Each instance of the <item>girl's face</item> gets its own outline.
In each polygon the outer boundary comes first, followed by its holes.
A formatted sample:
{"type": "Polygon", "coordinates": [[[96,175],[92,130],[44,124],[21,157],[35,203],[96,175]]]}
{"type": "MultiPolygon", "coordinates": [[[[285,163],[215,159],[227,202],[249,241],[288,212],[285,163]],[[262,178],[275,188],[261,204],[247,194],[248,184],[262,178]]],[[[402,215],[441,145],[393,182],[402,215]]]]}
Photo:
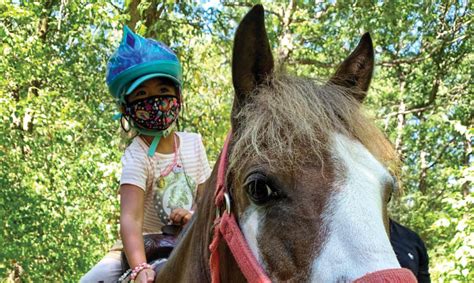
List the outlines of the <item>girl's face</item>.
{"type": "Polygon", "coordinates": [[[139,128],[156,131],[163,131],[170,127],[178,118],[180,108],[179,91],[170,80],[159,78],[153,78],[142,83],[128,95],[126,97],[126,103],[122,107],[122,113],[129,117],[133,120],[135,126],[139,128]]]}
{"type": "Polygon", "coordinates": [[[146,98],[154,96],[165,96],[163,95],[172,96],[177,96],[177,90],[175,86],[168,80],[159,78],[153,78],[144,82],[136,88],[133,92],[126,96],[126,101],[129,103],[133,102],[137,100],[146,98]]]}

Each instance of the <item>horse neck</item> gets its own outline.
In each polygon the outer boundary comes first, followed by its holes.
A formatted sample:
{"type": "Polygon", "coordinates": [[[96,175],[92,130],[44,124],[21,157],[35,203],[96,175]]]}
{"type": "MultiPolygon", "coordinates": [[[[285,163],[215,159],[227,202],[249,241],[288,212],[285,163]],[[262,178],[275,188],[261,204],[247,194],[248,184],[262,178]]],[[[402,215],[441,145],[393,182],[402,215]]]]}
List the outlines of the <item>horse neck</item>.
{"type": "MultiPolygon", "coordinates": [[[[213,224],[215,216],[214,194],[217,178],[217,167],[216,165],[209,179],[204,185],[204,192],[196,213],[196,217],[189,223],[189,227],[184,231],[181,239],[168,260],[166,264],[156,277],[155,282],[211,282],[209,263],[210,254],[209,247],[212,240],[213,230],[213,224]]],[[[221,279],[222,282],[246,282],[226,244],[221,241],[219,248],[221,279]]]]}

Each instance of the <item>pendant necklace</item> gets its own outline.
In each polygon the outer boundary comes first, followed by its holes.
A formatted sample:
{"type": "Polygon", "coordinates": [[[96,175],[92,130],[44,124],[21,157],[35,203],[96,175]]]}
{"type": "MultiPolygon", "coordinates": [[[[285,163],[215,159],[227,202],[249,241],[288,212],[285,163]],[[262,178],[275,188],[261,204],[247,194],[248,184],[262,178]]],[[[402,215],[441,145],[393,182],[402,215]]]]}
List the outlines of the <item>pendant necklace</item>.
{"type": "Polygon", "coordinates": [[[174,144],[174,155],[173,160],[162,172],[160,169],[160,176],[157,184],[159,188],[164,188],[166,184],[165,180],[164,178],[169,175],[169,174],[177,164],[177,155],[178,157],[177,150],[177,141],[175,133],[173,136],[174,144]]]}

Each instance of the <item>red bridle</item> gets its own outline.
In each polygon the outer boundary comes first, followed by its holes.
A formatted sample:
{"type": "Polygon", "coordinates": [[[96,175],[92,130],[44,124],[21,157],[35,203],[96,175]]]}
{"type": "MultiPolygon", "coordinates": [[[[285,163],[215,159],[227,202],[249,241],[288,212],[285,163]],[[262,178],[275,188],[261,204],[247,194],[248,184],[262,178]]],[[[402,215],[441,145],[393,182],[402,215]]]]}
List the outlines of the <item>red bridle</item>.
{"type": "Polygon", "coordinates": [[[216,216],[214,223],[214,233],[213,240],[209,247],[211,253],[210,258],[210,262],[211,278],[213,283],[220,283],[220,271],[219,254],[218,247],[222,236],[232,253],[241,271],[248,282],[271,282],[252,253],[237,223],[234,215],[231,210],[230,201],[225,181],[227,162],[228,149],[231,137],[231,131],[227,137],[222,151],[218,168],[216,188],[215,194],[216,216]],[[222,213],[220,212],[224,205],[225,200],[225,209],[222,213]]]}
{"type": "MultiPolygon", "coordinates": [[[[240,269],[247,281],[252,283],[257,282],[271,282],[251,251],[242,233],[232,212],[230,198],[228,194],[225,180],[225,176],[227,169],[227,160],[228,150],[232,132],[229,132],[222,150],[218,167],[216,189],[214,197],[216,208],[216,217],[214,221],[214,232],[213,239],[209,247],[210,251],[210,267],[212,283],[220,283],[220,270],[219,253],[218,248],[221,237],[224,239],[240,269]],[[225,209],[221,214],[221,211],[225,204],[225,209]]],[[[383,270],[367,274],[353,282],[360,283],[392,282],[397,283],[417,283],[416,278],[410,270],[403,268],[397,268],[383,270]]]]}

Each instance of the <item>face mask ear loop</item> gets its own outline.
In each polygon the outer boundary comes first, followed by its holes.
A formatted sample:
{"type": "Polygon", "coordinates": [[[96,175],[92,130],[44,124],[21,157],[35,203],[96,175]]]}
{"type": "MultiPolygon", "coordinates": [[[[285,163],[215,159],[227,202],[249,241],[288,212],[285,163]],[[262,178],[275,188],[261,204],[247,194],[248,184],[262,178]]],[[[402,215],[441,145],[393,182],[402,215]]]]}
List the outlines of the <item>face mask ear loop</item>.
{"type": "MultiPolygon", "coordinates": [[[[126,114],[120,113],[120,121],[122,129],[127,133],[130,132],[131,128],[131,124],[126,114]],[[124,126],[123,120],[125,119],[126,120],[129,127],[128,128],[127,130],[124,126]]],[[[120,92],[120,94],[117,103],[123,107],[126,105],[125,98],[125,89],[120,92]]]]}
{"type": "Polygon", "coordinates": [[[151,143],[149,148],[148,155],[149,157],[153,157],[153,156],[155,152],[162,135],[161,133],[154,137],[152,143],[151,143]]]}
{"type": "Polygon", "coordinates": [[[126,115],[122,115],[121,119],[120,120],[121,126],[123,130],[127,133],[131,130],[130,123],[130,122],[127,117],[126,115]],[[129,126],[127,130],[124,125],[123,120],[126,120],[129,126]]]}

